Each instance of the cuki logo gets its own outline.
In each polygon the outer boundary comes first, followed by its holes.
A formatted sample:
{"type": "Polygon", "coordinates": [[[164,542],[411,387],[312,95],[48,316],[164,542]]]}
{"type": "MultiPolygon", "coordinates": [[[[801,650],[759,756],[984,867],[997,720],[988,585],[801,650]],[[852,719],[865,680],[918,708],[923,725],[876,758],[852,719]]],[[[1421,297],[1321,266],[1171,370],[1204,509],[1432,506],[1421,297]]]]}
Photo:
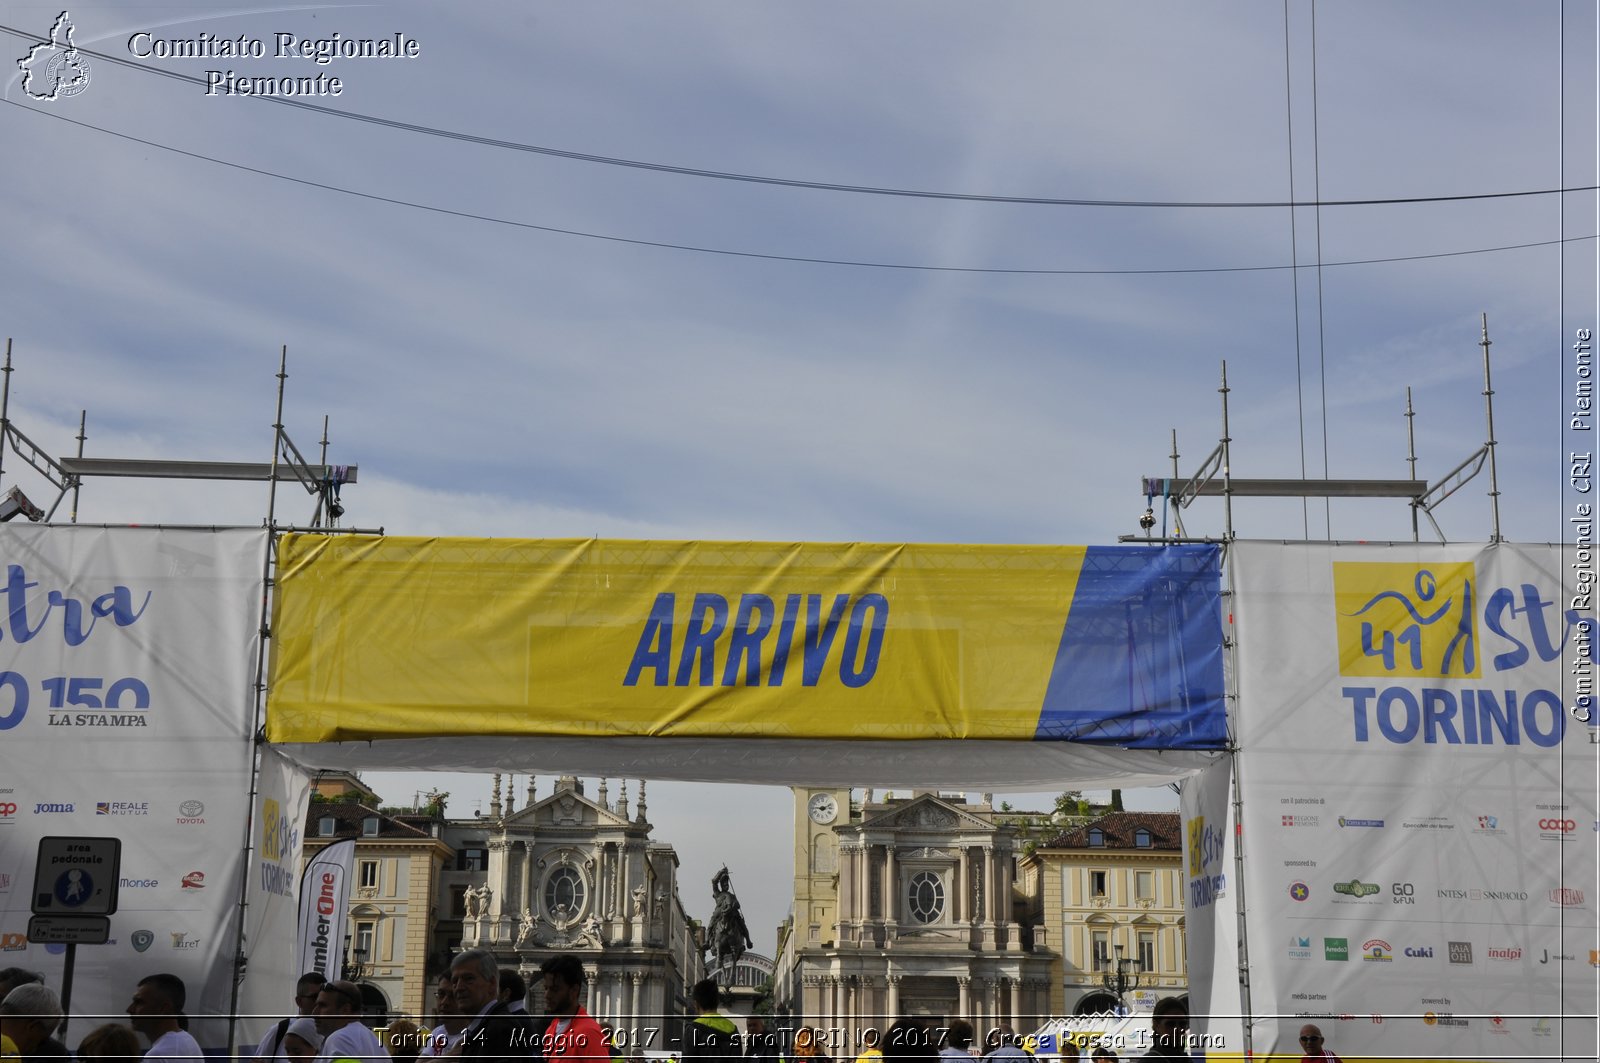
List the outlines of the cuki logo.
{"type": "Polygon", "coordinates": [[[204,874],[199,871],[191,871],[183,876],[181,880],[181,889],[199,889],[204,888],[204,874]]]}

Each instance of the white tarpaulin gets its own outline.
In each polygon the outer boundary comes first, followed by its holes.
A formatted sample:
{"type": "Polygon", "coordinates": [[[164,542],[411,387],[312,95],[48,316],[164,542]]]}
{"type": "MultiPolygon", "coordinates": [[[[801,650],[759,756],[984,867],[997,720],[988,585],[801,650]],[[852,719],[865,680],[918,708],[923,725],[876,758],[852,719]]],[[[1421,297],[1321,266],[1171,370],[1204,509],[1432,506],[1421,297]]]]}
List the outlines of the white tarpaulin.
{"type": "MultiPolygon", "coordinates": [[[[0,525],[0,740],[5,752],[0,799],[0,963],[39,970],[53,988],[61,988],[65,946],[27,940],[37,848],[42,837],[120,837],[119,901],[107,945],[77,945],[69,1041],[76,1042],[100,1014],[120,1019],[139,977],[166,970],[186,980],[192,1015],[226,1015],[231,1002],[252,754],[252,696],[266,531],[215,531],[0,525]]],[[[228,1033],[222,1022],[195,1022],[193,1031],[203,1044],[224,1044],[228,1033]]]]}
{"type": "Polygon", "coordinates": [[[1391,545],[1382,547],[1240,543],[1229,558],[1236,596],[1239,678],[1237,733],[1242,794],[1251,1010],[1257,1017],[1255,1053],[1299,1054],[1294,1040],[1302,1022],[1316,1021],[1340,1056],[1481,1060],[1527,1056],[1596,1058],[1596,758],[1592,699],[1594,667],[1593,605],[1565,567],[1560,547],[1391,545]]]}

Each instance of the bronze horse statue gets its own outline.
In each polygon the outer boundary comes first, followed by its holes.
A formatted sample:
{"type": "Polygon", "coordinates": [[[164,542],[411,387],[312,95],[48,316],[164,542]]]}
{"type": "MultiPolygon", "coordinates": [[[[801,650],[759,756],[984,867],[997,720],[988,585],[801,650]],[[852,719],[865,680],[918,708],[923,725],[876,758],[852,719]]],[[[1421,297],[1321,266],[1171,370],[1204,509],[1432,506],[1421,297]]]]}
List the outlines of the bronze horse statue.
{"type": "Polygon", "coordinates": [[[733,981],[733,969],[743,954],[753,944],[737,898],[731,887],[731,879],[727,867],[723,866],[712,881],[714,908],[709,927],[709,946],[716,958],[716,968],[724,985],[731,985],[733,981]]]}

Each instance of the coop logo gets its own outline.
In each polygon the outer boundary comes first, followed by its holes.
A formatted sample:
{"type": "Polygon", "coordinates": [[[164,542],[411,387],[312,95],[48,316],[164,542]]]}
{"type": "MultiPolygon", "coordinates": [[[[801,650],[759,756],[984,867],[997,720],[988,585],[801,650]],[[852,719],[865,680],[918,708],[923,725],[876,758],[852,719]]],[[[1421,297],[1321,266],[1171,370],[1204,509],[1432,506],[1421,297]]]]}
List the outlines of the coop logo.
{"type": "Polygon", "coordinates": [[[69,814],[75,811],[73,803],[37,803],[33,811],[35,815],[48,814],[69,814]]]}
{"type": "Polygon", "coordinates": [[[1453,965],[1470,965],[1474,963],[1472,946],[1471,942],[1451,941],[1447,945],[1448,962],[1453,965]]]}
{"type": "Polygon", "coordinates": [[[1288,951],[1290,957],[1296,959],[1310,959],[1313,951],[1310,937],[1292,936],[1288,951]]]}
{"type": "Polygon", "coordinates": [[[1383,819],[1354,819],[1341,816],[1338,821],[1340,828],[1382,828],[1386,825],[1383,819]]]}
{"type": "Polygon", "coordinates": [[[1537,824],[1541,839],[1563,841],[1577,828],[1576,821],[1572,819],[1547,817],[1539,819],[1537,824]]]}
{"type": "Polygon", "coordinates": [[[1340,937],[1336,938],[1330,937],[1324,937],[1324,951],[1325,961],[1347,962],[1349,957],[1349,947],[1347,938],[1340,937]]]}
{"type": "Polygon", "coordinates": [[[1581,890],[1565,887],[1560,887],[1550,890],[1548,895],[1552,904],[1559,907],[1579,907],[1583,905],[1586,896],[1581,890]]]}
{"type": "Polygon", "coordinates": [[[1367,962],[1377,962],[1388,963],[1393,961],[1393,950],[1389,943],[1381,939],[1370,939],[1362,944],[1362,961],[1367,962]]]}
{"type": "Polygon", "coordinates": [[[14,802],[4,801],[0,801],[0,825],[7,825],[15,822],[14,818],[18,810],[18,805],[14,802]]]}
{"type": "Polygon", "coordinates": [[[196,890],[204,888],[204,881],[205,877],[203,873],[199,871],[192,871],[182,876],[180,885],[183,890],[196,890]]]}
{"type": "Polygon", "coordinates": [[[1520,960],[1523,954],[1522,948],[1514,946],[1499,948],[1490,946],[1486,951],[1489,959],[1504,962],[1512,962],[1520,960]]]}
{"type": "MultiPolygon", "coordinates": [[[[1470,680],[1520,669],[1535,657],[1546,663],[1559,659],[1578,628],[1576,655],[1592,664],[1598,659],[1592,624],[1577,607],[1562,612],[1562,602],[1548,598],[1531,582],[1482,593],[1472,562],[1426,565],[1392,562],[1334,562],[1333,567],[1339,674],[1398,682],[1422,680],[1470,680]],[[1480,624],[1494,640],[1487,648],[1480,646],[1480,624]]],[[[1485,687],[1348,686],[1341,691],[1350,704],[1355,741],[1365,743],[1377,736],[1392,744],[1515,745],[1559,746],[1569,718],[1560,695],[1548,689],[1509,689],[1502,683],[1485,687]]],[[[1574,717],[1600,727],[1586,707],[1574,717]]]]}
{"type": "Polygon", "coordinates": [[[1290,886],[1288,891],[1291,898],[1297,902],[1304,902],[1310,897],[1310,890],[1306,883],[1300,881],[1296,881],[1290,886]]]}
{"type": "Polygon", "coordinates": [[[1417,959],[1430,959],[1434,958],[1434,951],[1431,946],[1408,946],[1403,951],[1403,955],[1408,958],[1417,959]]]}
{"type": "Polygon", "coordinates": [[[1353,879],[1348,882],[1335,883],[1332,888],[1334,893],[1355,898],[1359,900],[1380,893],[1379,884],[1362,882],[1358,879],[1353,879]]]}
{"type": "Polygon", "coordinates": [[[187,800],[180,803],[176,823],[180,825],[202,825],[206,822],[204,818],[205,804],[198,800],[187,800]]]}
{"type": "Polygon", "coordinates": [[[1320,826],[1320,817],[1316,815],[1282,815],[1281,820],[1281,826],[1285,828],[1314,828],[1320,826]]]}
{"type": "Polygon", "coordinates": [[[30,98],[43,101],[52,101],[77,95],[87,88],[90,80],[90,67],[87,59],[74,47],[73,40],[75,26],[67,11],[62,11],[52,26],[48,42],[33,45],[16,64],[22,72],[21,88],[30,98]]]}
{"type": "Polygon", "coordinates": [[[149,802],[117,802],[97,802],[95,815],[100,816],[149,816],[149,802]]]}

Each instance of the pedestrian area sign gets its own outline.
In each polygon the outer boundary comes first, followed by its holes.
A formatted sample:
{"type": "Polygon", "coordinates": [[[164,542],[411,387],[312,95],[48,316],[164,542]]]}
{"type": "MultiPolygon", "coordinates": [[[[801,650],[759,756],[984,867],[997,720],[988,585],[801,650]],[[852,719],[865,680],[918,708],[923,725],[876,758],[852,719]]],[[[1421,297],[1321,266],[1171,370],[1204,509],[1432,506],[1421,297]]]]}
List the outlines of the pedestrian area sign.
{"type": "Polygon", "coordinates": [[[120,838],[45,837],[40,839],[34,884],[32,912],[38,915],[74,916],[102,916],[114,914],[117,909],[120,857],[120,838]]]}

